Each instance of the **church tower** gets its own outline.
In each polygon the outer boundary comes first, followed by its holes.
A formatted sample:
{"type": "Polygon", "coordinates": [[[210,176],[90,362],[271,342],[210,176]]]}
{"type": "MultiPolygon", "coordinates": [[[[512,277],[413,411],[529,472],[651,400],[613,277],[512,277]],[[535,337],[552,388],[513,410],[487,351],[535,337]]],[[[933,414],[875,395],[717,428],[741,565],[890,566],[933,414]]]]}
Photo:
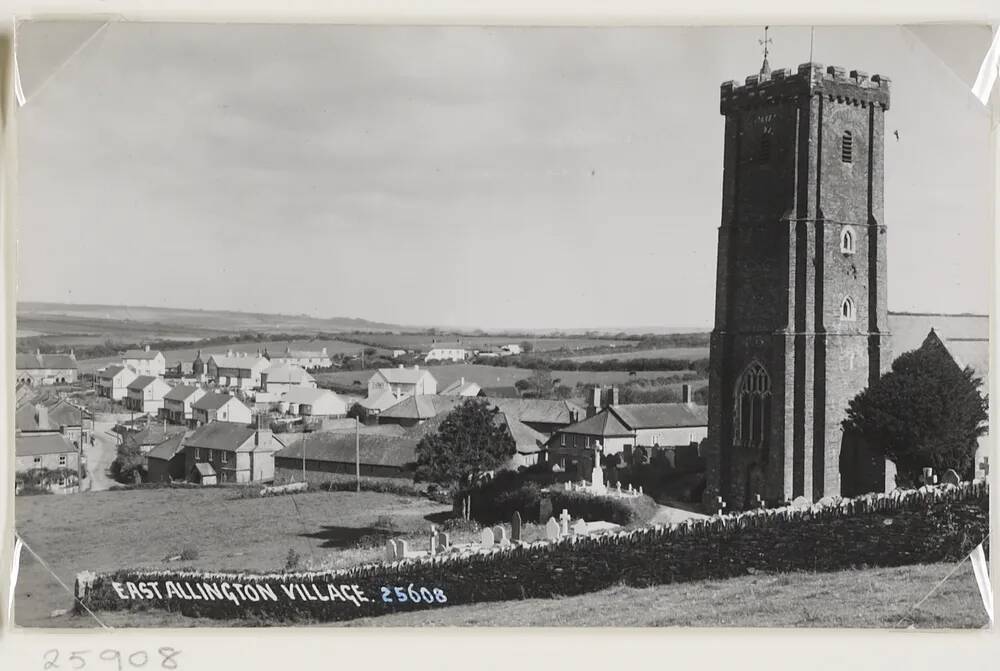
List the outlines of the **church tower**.
{"type": "Polygon", "coordinates": [[[891,361],[886,302],[886,230],[883,215],[883,161],[884,115],[889,106],[889,79],[807,62],[796,71],[763,69],[740,86],[730,80],[721,86],[721,113],[725,118],[722,214],[718,237],[715,325],[711,336],[706,501],[722,495],[730,511],[749,507],[757,495],[772,504],[802,496],[811,500],[841,493],[843,421],[849,401],[887,369],[891,361]]]}

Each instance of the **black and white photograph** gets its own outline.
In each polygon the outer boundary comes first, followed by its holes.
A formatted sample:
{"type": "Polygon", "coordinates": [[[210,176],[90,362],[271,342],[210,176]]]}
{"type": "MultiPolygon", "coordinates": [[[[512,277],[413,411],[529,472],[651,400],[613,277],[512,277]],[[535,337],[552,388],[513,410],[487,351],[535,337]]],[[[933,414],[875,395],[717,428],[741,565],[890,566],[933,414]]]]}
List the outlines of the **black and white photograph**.
{"type": "Polygon", "coordinates": [[[22,21],[17,34],[16,365],[10,365],[16,574],[12,623],[24,628],[399,627],[692,627],[964,630],[993,627],[988,494],[995,449],[990,429],[990,311],[994,301],[994,154],[989,91],[973,91],[994,34],[984,25],[899,26],[563,27],[178,23],[22,21]]]}

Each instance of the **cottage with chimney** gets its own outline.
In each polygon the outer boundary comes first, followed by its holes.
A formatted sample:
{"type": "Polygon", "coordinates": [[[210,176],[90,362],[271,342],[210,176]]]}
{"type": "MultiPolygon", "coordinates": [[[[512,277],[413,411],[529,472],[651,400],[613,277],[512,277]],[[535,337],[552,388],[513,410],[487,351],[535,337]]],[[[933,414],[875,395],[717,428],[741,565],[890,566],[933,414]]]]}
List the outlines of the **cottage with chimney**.
{"type": "Polygon", "coordinates": [[[207,393],[200,386],[180,384],[174,387],[164,396],[163,407],[160,412],[162,418],[176,424],[185,424],[193,420],[193,413],[192,404],[201,399],[207,393]]]}
{"type": "Polygon", "coordinates": [[[273,363],[261,373],[261,379],[260,390],[266,393],[279,394],[287,392],[294,387],[317,388],[316,379],[300,366],[291,364],[277,364],[273,363]]]}
{"type": "Polygon", "coordinates": [[[264,426],[265,419],[259,416],[257,427],[229,422],[212,422],[199,428],[184,440],[185,470],[190,480],[204,484],[265,482],[274,480],[274,454],[286,446],[264,426]]]}
{"type": "Polygon", "coordinates": [[[320,368],[330,368],[332,365],[332,361],[326,347],[322,347],[320,351],[292,350],[287,345],[285,351],[274,355],[267,354],[272,365],[282,365],[297,366],[307,370],[314,370],[320,368]]]}
{"type": "Polygon", "coordinates": [[[192,413],[191,423],[195,426],[204,425],[217,421],[241,424],[250,424],[252,417],[251,409],[238,399],[227,394],[214,392],[207,393],[191,405],[192,413]]]}
{"type": "Polygon", "coordinates": [[[67,437],[58,433],[39,433],[37,434],[19,434],[15,436],[15,493],[19,493],[29,483],[55,494],[76,493],[79,489],[79,479],[80,453],[67,437]]]}
{"type": "Polygon", "coordinates": [[[76,382],[78,378],[78,364],[74,353],[71,349],[70,354],[42,354],[37,348],[34,353],[16,353],[16,383],[32,386],[62,384],[71,384],[76,382]]]}
{"type": "Polygon", "coordinates": [[[251,390],[260,387],[262,372],[272,364],[260,355],[250,356],[246,353],[234,353],[230,349],[225,355],[213,354],[209,359],[207,367],[207,374],[208,378],[215,381],[218,386],[225,388],[243,390],[251,390]]]}
{"type": "Polygon", "coordinates": [[[96,378],[98,396],[121,402],[127,396],[128,386],[138,377],[134,369],[124,365],[110,365],[97,373],[96,378]]]}
{"type": "Polygon", "coordinates": [[[84,410],[63,399],[26,399],[17,406],[15,417],[15,429],[18,434],[30,434],[57,433],[65,436],[74,446],[79,447],[89,437],[84,428],[84,410]]]}
{"type": "Polygon", "coordinates": [[[396,400],[415,395],[433,395],[437,393],[437,381],[430,372],[415,365],[411,369],[399,364],[398,368],[386,368],[377,370],[368,381],[368,399],[376,399],[384,396],[385,392],[390,392],[396,400]]]}
{"type": "Polygon", "coordinates": [[[132,411],[156,416],[163,407],[165,395],[171,391],[171,387],[161,377],[146,375],[138,375],[126,388],[125,406],[132,411]]]}
{"type": "Polygon", "coordinates": [[[144,348],[127,350],[122,357],[122,364],[133,369],[138,375],[159,376],[163,376],[166,369],[166,362],[163,353],[159,351],[152,351],[147,344],[144,348]]]}

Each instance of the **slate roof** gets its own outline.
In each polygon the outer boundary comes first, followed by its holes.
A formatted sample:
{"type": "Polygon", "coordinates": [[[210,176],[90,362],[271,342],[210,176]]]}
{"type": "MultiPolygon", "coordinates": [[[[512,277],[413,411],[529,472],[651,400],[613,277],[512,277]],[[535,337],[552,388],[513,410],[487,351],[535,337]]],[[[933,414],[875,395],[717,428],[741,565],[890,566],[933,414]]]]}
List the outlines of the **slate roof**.
{"type": "Polygon", "coordinates": [[[464,396],[474,396],[478,394],[481,388],[477,383],[465,381],[465,383],[459,378],[439,392],[440,395],[449,396],[449,395],[464,396]]]}
{"type": "Polygon", "coordinates": [[[604,409],[593,416],[559,430],[563,433],[605,437],[626,437],[632,435],[632,430],[624,424],[608,409],[604,409]]]}
{"type": "Polygon", "coordinates": [[[169,437],[152,448],[146,455],[147,458],[158,459],[168,461],[181,452],[184,446],[184,433],[180,432],[169,437]]]}
{"type": "Polygon", "coordinates": [[[214,392],[207,393],[191,405],[191,408],[205,410],[218,410],[231,400],[235,400],[241,403],[240,401],[231,395],[214,392]]]}
{"type": "Polygon", "coordinates": [[[38,456],[50,454],[76,453],[76,449],[64,435],[55,433],[47,434],[20,434],[15,436],[15,446],[16,456],[38,456]]]}
{"type": "Polygon", "coordinates": [[[287,402],[291,403],[312,405],[326,397],[332,397],[338,400],[338,396],[333,392],[329,390],[307,387],[293,386],[282,396],[281,400],[287,402]]]}
{"type": "Polygon", "coordinates": [[[448,412],[465,401],[464,397],[452,396],[424,395],[412,395],[406,397],[387,409],[381,411],[380,418],[395,419],[420,420],[430,419],[442,413],[448,412]]]}
{"type": "Polygon", "coordinates": [[[77,359],[69,354],[48,354],[26,353],[16,353],[16,369],[20,370],[55,369],[78,369],[77,359]]]}
{"type": "Polygon", "coordinates": [[[539,452],[547,439],[545,435],[537,431],[520,421],[512,420],[502,413],[501,416],[508,429],[511,436],[515,443],[517,451],[522,454],[531,454],[539,452]]]}
{"type": "Polygon", "coordinates": [[[185,441],[185,446],[223,450],[230,452],[237,452],[254,434],[256,430],[252,427],[230,422],[211,422],[196,429],[185,441]]]}
{"type": "Polygon", "coordinates": [[[217,475],[213,467],[210,463],[204,462],[198,462],[194,464],[194,468],[202,478],[217,475]]]}
{"type": "MultiPolygon", "coordinates": [[[[275,453],[275,458],[288,458],[301,459],[304,444],[306,460],[313,460],[354,464],[356,459],[355,437],[353,432],[335,432],[326,431],[304,434],[298,434],[297,438],[286,447],[275,453]]],[[[358,436],[361,464],[400,467],[405,467],[416,462],[415,448],[418,441],[412,438],[369,433],[358,436]]]]}
{"type": "Polygon", "coordinates": [[[517,388],[512,386],[490,386],[490,387],[481,387],[481,394],[488,397],[497,398],[511,398],[513,399],[520,398],[521,395],[517,388]]]}
{"type": "Polygon", "coordinates": [[[564,400],[492,398],[486,397],[488,401],[506,414],[514,417],[523,422],[570,425],[575,417],[581,417],[585,415],[585,409],[572,402],[564,400]]]}
{"type": "Polygon", "coordinates": [[[301,385],[307,383],[315,382],[315,378],[301,367],[293,365],[280,365],[273,365],[263,371],[262,374],[266,374],[268,383],[301,385]]]}
{"type": "Polygon", "coordinates": [[[82,426],[83,413],[81,409],[62,399],[57,399],[54,403],[40,402],[24,402],[17,407],[15,417],[15,428],[20,431],[57,430],[66,426],[82,426]],[[43,425],[38,422],[36,405],[41,405],[46,408],[48,420],[43,425]]]}
{"type": "Polygon", "coordinates": [[[150,360],[154,359],[161,354],[158,350],[130,349],[125,352],[122,358],[125,360],[131,359],[140,360],[150,360]]]}
{"type": "Polygon", "coordinates": [[[184,401],[197,391],[200,388],[196,385],[176,385],[168,393],[164,395],[164,400],[177,401],[184,401]]]}
{"type": "Polygon", "coordinates": [[[367,409],[381,411],[394,406],[398,402],[392,391],[386,390],[373,399],[366,398],[358,401],[358,404],[367,409]]]}
{"type": "Polygon", "coordinates": [[[103,370],[98,372],[98,378],[101,379],[108,380],[112,379],[121,372],[127,368],[123,365],[109,365],[103,370]]]}
{"type": "Polygon", "coordinates": [[[404,368],[384,368],[377,371],[391,384],[416,384],[425,376],[429,376],[433,377],[426,369],[404,368]]]}
{"type": "Polygon", "coordinates": [[[184,428],[168,426],[164,428],[163,424],[158,422],[151,422],[148,426],[137,432],[129,432],[124,434],[123,443],[139,446],[154,445],[158,445],[167,439],[178,435],[183,436],[185,432],[184,428]]]}
{"type": "Polygon", "coordinates": [[[611,406],[611,410],[624,424],[632,429],[664,428],[698,426],[707,426],[707,407],[703,406],[680,403],[649,403],[647,404],[628,404],[611,406]]]}
{"type": "Polygon", "coordinates": [[[217,368],[229,368],[250,370],[261,365],[266,368],[269,364],[269,361],[263,357],[251,356],[239,357],[241,356],[230,356],[217,354],[213,354],[209,359],[214,361],[217,368]]]}
{"type": "Polygon", "coordinates": [[[156,376],[140,375],[127,385],[127,389],[131,391],[139,391],[144,389],[158,379],[156,376]]]}

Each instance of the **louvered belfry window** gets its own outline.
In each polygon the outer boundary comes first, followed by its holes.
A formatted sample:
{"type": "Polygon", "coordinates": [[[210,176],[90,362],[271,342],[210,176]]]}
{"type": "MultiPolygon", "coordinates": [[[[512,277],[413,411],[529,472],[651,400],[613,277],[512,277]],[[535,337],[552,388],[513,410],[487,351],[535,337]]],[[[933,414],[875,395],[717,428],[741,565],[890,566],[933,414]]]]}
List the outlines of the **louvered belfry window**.
{"type": "Polygon", "coordinates": [[[841,151],[841,158],[844,163],[852,163],[853,155],[853,137],[851,131],[848,130],[843,132],[841,151]]]}

